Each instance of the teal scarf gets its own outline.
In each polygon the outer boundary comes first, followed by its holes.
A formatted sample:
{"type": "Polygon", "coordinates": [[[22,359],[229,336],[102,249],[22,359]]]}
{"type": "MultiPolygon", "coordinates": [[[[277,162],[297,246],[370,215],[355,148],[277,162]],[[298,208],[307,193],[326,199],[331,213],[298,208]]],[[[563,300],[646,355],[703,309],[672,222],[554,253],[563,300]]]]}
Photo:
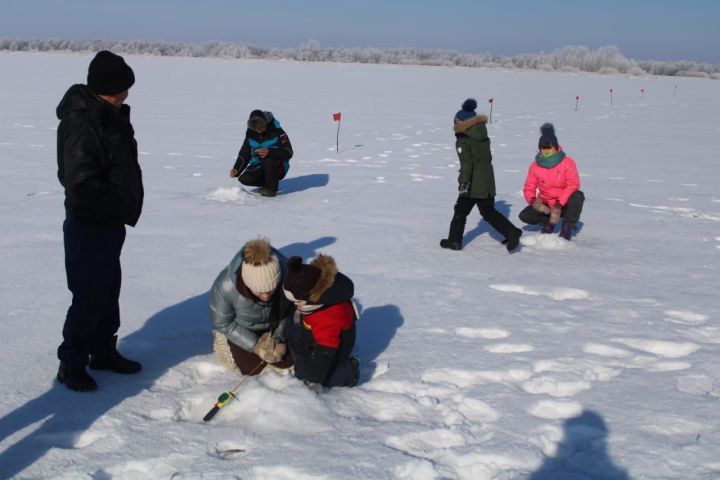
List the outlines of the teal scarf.
{"type": "Polygon", "coordinates": [[[543,157],[541,153],[538,153],[535,158],[538,165],[544,168],[551,168],[555,166],[562,161],[565,157],[565,153],[561,151],[554,154],[548,157],[543,157]]]}

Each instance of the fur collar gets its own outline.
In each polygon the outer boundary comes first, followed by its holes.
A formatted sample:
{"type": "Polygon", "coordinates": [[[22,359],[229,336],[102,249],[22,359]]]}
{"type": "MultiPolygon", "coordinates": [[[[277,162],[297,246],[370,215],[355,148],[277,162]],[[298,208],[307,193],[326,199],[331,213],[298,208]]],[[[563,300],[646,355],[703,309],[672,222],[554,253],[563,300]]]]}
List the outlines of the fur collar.
{"type": "Polygon", "coordinates": [[[475,126],[479,124],[484,124],[488,122],[488,117],[482,114],[476,116],[455,124],[454,127],[454,133],[462,133],[475,126]]]}

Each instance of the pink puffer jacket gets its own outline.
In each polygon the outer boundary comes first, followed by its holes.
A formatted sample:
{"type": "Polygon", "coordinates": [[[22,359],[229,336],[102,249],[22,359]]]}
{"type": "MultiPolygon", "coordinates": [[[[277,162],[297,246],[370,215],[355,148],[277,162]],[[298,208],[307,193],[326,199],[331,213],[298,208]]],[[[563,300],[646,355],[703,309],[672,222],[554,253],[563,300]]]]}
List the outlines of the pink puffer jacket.
{"type": "Polygon", "coordinates": [[[580,189],[580,180],[576,165],[573,159],[566,155],[563,160],[551,168],[543,168],[533,161],[529,168],[523,191],[526,201],[531,205],[536,197],[541,199],[551,208],[557,201],[563,206],[567,204],[568,198],[576,191],[580,189]]]}

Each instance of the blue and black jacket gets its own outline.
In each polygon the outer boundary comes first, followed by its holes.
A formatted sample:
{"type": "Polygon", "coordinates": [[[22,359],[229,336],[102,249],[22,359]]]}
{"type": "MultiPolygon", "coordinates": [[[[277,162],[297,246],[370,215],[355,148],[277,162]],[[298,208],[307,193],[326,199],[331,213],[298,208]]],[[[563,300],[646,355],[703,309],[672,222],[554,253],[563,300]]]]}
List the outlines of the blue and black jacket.
{"type": "Polygon", "coordinates": [[[274,159],[283,170],[283,176],[289,171],[289,161],[293,154],[292,146],[287,134],[282,128],[279,122],[271,112],[264,112],[268,119],[268,123],[267,130],[262,134],[247,128],[245,139],[239,153],[233,168],[239,172],[249,172],[261,168],[261,159],[255,153],[258,148],[267,148],[269,151],[268,158],[274,159]]]}

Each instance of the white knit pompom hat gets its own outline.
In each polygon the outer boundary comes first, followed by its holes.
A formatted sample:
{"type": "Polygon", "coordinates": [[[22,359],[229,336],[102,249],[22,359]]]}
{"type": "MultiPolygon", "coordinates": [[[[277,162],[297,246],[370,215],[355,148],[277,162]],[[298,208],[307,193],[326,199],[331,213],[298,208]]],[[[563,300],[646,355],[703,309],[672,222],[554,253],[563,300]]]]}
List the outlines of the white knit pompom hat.
{"type": "Polygon", "coordinates": [[[252,291],[256,293],[263,293],[275,290],[280,281],[281,271],[279,260],[277,256],[273,253],[269,243],[264,239],[259,239],[248,242],[244,247],[243,261],[241,265],[241,276],[244,284],[252,291]]]}

